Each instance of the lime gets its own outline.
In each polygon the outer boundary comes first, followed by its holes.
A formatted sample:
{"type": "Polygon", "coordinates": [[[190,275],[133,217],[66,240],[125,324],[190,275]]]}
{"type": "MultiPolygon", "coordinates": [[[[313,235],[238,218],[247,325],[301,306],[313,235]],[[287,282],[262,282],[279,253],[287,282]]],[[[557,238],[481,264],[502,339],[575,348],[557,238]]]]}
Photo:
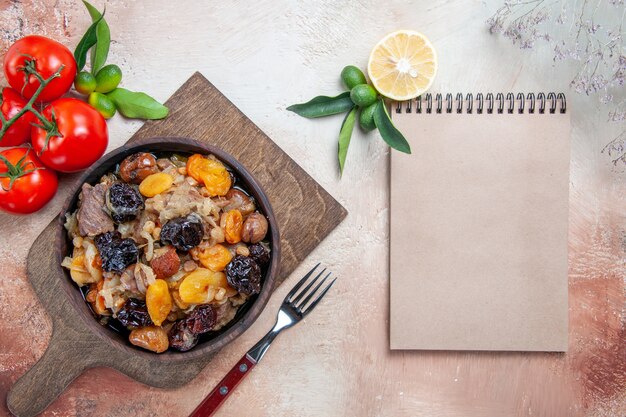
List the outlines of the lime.
{"type": "Polygon", "coordinates": [[[95,90],[96,86],[96,80],[94,76],[90,72],[86,71],[81,71],[83,72],[78,73],[75,79],[74,85],[76,90],[80,93],[85,95],[89,94],[95,90]]]}
{"type": "Polygon", "coordinates": [[[346,86],[351,89],[357,85],[366,83],[366,79],[365,76],[361,70],[355,66],[349,65],[344,68],[341,73],[341,77],[346,86]]]}
{"type": "Polygon", "coordinates": [[[120,68],[117,65],[111,64],[105,66],[97,73],[95,77],[97,84],[95,91],[101,93],[107,93],[113,90],[118,86],[120,82],[122,77],[122,73],[120,68]]]}
{"type": "Polygon", "coordinates": [[[351,100],[358,106],[362,107],[366,107],[376,102],[377,97],[377,93],[375,89],[367,84],[360,84],[353,87],[350,94],[351,100]]]}
{"type": "Polygon", "coordinates": [[[98,111],[105,119],[109,119],[116,113],[116,109],[115,105],[111,99],[105,95],[101,93],[97,92],[92,92],[88,98],[88,103],[98,111]]]}
{"type": "Polygon", "coordinates": [[[362,108],[359,117],[359,124],[362,129],[367,132],[375,129],[376,128],[374,120],[374,113],[378,104],[377,102],[376,102],[364,108],[362,108]]]}

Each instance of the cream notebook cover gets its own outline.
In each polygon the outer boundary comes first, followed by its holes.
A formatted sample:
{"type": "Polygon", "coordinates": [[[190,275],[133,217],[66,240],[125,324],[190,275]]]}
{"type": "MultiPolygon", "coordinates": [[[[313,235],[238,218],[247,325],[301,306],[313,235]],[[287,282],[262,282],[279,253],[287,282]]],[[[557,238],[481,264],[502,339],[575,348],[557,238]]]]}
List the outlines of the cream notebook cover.
{"type": "Polygon", "coordinates": [[[412,155],[391,152],[390,239],[390,349],[536,351],[566,351],[568,343],[568,202],[570,146],[570,120],[565,108],[565,96],[551,93],[525,96],[497,95],[456,97],[437,95],[394,105],[391,112],[394,123],[410,143],[412,155]]]}

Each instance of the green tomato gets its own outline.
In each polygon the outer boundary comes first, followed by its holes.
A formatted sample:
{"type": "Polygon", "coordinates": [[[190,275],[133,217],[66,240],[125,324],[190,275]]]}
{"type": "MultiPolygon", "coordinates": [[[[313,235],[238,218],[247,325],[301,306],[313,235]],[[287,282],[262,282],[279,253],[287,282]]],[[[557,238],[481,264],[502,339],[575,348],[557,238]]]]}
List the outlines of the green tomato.
{"type": "Polygon", "coordinates": [[[346,86],[351,89],[357,85],[366,83],[366,79],[365,76],[361,70],[355,66],[349,65],[344,68],[341,73],[341,77],[346,86]]]}
{"type": "Polygon", "coordinates": [[[374,88],[367,84],[359,84],[352,88],[350,95],[352,101],[358,106],[362,107],[366,107],[376,102],[377,97],[377,93],[374,88]]]}
{"type": "Polygon", "coordinates": [[[117,65],[111,64],[105,66],[97,73],[95,77],[97,84],[95,91],[101,93],[107,93],[115,89],[119,84],[122,78],[122,73],[120,68],[117,65]]]}
{"type": "Polygon", "coordinates": [[[112,100],[104,94],[98,92],[94,92],[89,95],[88,99],[88,103],[93,107],[106,119],[111,118],[116,112],[116,107],[112,100]]]}
{"type": "Polygon", "coordinates": [[[366,107],[361,109],[359,117],[359,124],[362,129],[367,132],[374,130],[376,127],[374,120],[374,113],[378,104],[378,101],[366,107]]]}
{"type": "Polygon", "coordinates": [[[94,91],[97,84],[96,79],[90,72],[86,71],[82,71],[76,75],[74,83],[75,88],[79,93],[87,95],[94,91]]]}

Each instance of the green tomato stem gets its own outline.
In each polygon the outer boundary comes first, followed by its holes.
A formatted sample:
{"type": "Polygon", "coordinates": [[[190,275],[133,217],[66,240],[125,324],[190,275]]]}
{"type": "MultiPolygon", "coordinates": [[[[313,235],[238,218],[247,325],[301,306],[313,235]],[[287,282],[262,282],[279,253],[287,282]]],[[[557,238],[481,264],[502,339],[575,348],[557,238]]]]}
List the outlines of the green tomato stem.
{"type": "Polygon", "coordinates": [[[0,178],[9,178],[10,182],[8,188],[5,188],[3,183],[2,188],[5,192],[11,190],[14,183],[17,179],[33,172],[42,168],[34,167],[30,169],[27,169],[27,166],[33,162],[23,163],[28,154],[28,150],[20,159],[15,165],[11,164],[9,160],[3,155],[0,155],[0,161],[4,163],[7,168],[7,172],[0,174],[0,178]]]}
{"type": "Polygon", "coordinates": [[[35,101],[47,85],[54,79],[60,77],[60,73],[63,69],[65,65],[61,65],[57,71],[45,80],[30,62],[35,62],[34,61],[27,61],[27,63],[23,69],[27,74],[32,74],[39,80],[40,84],[36,91],[24,107],[10,119],[6,120],[0,112],[0,121],[2,122],[2,126],[0,129],[0,145],[5,134],[12,125],[24,114],[29,111],[35,115],[43,125],[41,127],[50,132],[56,131],[55,123],[48,120],[38,111],[33,106],[35,101]]]}

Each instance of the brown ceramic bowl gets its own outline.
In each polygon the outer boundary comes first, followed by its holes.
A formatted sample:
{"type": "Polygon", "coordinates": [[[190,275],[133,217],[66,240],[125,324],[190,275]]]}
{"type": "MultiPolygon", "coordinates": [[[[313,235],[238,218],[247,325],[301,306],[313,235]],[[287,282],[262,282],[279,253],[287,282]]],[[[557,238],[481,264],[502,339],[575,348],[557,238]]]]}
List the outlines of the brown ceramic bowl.
{"type": "Polygon", "coordinates": [[[239,161],[219,148],[187,138],[157,137],[142,140],[127,144],[107,154],[97,163],[84,172],[72,190],[71,196],[65,204],[58,220],[57,242],[61,242],[56,249],[56,257],[60,265],[71,245],[64,226],[66,213],[74,211],[77,207],[79,193],[83,183],[96,184],[102,175],[115,169],[116,165],[129,155],[138,152],[167,152],[213,154],[233,170],[243,184],[245,188],[254,198],[260,211],[267,217],[269,226],[268,234],[271,247],[271,259],[266,274],[263,278],[261,291],[240,307],[235,318],[226,326],[208,340],[201,339],[197,346],[186,352],[174,352],[169,350],[164,353],[157,354],[132,345],[127,341],[127,335],[117,333],[110,328],[98,323],[78,288],[71,279],[67,270],[62,286],[72,304],[91,331],[111,342],[112,347],[134,355],[150,356],[153,360],[156,354],[163,361],[185,361],[214,353],[239,336],[257,319],[270,297],[279,268],[280,258],[280,243],[278,227],[269,201],[263,190],[254,178],[239,161]]]}

